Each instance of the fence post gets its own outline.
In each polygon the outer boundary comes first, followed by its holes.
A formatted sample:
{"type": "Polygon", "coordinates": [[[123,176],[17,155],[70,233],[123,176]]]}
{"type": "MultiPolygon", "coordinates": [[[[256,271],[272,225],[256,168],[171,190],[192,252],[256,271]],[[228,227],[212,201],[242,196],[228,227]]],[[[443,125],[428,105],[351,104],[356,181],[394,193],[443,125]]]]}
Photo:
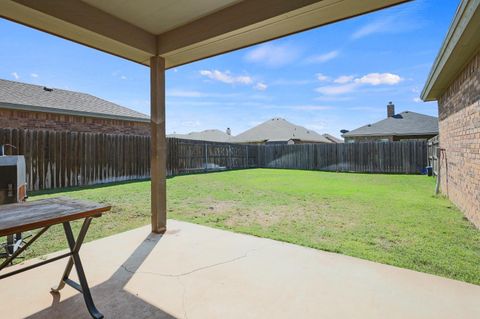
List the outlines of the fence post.
{"type": "Polygon", "coordinates": [[[207,173],[208,169],[208,150],[207,143],[203,144],[205,145],[205,170],[207,173]]]}

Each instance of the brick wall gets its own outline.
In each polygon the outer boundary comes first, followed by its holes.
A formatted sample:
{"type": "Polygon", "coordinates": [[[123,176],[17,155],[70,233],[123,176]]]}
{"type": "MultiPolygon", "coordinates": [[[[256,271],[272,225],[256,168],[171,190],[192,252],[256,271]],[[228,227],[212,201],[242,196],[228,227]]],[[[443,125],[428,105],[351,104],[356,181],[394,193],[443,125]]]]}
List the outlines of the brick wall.
{"type": "Polygon", "coordinates": [[[441,191],[451,199],[465,214],[467,218],[480,228],[480,54],[477,54],[453,82],[439,100],[439,111],[440,147],[445,149],[440,160],[441,178],[441,191]]]}
{"type": "Polygon", "coordinates": [[[6,109],[0,108],[0,128],[44,129],[49,130],[77,132],[105,133],[112,134],[135,135],[150,135],[150,123],[98,118],[80,116],[56,114],[52,113],[36,112],[6,109]]]}

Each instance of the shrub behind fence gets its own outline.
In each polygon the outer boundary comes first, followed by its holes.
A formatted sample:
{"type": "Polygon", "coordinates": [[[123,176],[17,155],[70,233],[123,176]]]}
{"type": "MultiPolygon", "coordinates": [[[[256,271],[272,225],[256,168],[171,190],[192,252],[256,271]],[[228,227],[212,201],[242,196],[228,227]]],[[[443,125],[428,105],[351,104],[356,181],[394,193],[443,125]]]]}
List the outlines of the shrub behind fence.
{"type": "MultiPolygon", "coordinates": [[[[199,172],[251,168],[282,168],[316,170],[382,173],[419,173],[421,169],[427,165],[427,142],[417,141],[381,143],[325,144],[282,145],[247,145],[198,141],[167,138],[167,175],[171,176],[199,172]]],[[[150,138],[146,136],[129,136],[93,133],[61,132],[38,130],[8,129],[0,129],[0,144],[11,144],[16,146],[18,150],[7,149],[10,154],[25,154],[28,186],[28,190],[37,190],[68,187],[149,178],[150,174],[150,138]]]]}

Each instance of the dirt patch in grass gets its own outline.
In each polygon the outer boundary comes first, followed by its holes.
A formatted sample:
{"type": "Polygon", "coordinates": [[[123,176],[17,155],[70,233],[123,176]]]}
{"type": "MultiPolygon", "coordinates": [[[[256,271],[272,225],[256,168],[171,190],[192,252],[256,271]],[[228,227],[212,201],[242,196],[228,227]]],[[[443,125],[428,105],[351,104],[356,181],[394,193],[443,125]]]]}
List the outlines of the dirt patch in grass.
{"type": "MultiPolygon", "coordinates": [[[[432,196],[434,181],[423,176],[369,174],[345,174],[309,171],[252,169],[237,171],[176,177],[168,180],[168,217],[181,220],[325,250],[474,283],[480,285],[480,234],[446,198],[432,196]]],[[[88,241],[148,224],[150,220],[150,183],[146,181],[66,191],[61,195],[113,204],[114,212],[95,220],[87,237],[88,241]]],[[[63,229],[59,227],[52,229],[26,252],[28,258],[66,248],[66,243],[61,241],[63,229]]],[[[78,233],[81,223],[73,223],[74,231],[78,233]]],[[[47,194],[42,197],[60,195],[47,194]]]]}

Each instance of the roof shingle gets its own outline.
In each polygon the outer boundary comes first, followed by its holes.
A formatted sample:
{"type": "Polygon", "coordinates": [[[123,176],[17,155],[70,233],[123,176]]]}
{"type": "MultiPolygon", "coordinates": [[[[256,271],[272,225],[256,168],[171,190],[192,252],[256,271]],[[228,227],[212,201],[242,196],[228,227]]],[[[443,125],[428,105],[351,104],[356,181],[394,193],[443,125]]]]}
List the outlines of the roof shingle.
{"type": "Polygon", "coordinates": [[[299,140],[307,142],[332,143],[330,140],[312,130],[309,130],[301,126],[295,125],[282,118],[273,118],[252,128],[238,135],[234,139],[235,142],[243,143],[254,142],[286,142],[290,140],[299,140]]]}
{"type": "Polygon", "coordinates": [[[406,111],[380,121],[373,124],[369,124],[343,134],[344,137],[367,136],[394,136],[417,135],[433,135],[438,134],[438,118],[410,111],[406,111]]]}
{"type": "Polygon", "coordinates": [[[232,138],[232,136],[226,133],[216,129],[208,129],[210,130],[206,130],[199,132],[193,132],[186,134],[171,134],[167,135],[167,137],[196,140],[216,142],[231,142],[232,138]]]}
{"type": "Polygon", "coordinates": [[[0,79],[0,107],[4,107],[34,111],[38,111],[67,114],[97,117],[139,121],[145,122],[149,120],[149,116],[144,114],[88,94],[60,89],[46,89],[42,86],[0,79]]]}

